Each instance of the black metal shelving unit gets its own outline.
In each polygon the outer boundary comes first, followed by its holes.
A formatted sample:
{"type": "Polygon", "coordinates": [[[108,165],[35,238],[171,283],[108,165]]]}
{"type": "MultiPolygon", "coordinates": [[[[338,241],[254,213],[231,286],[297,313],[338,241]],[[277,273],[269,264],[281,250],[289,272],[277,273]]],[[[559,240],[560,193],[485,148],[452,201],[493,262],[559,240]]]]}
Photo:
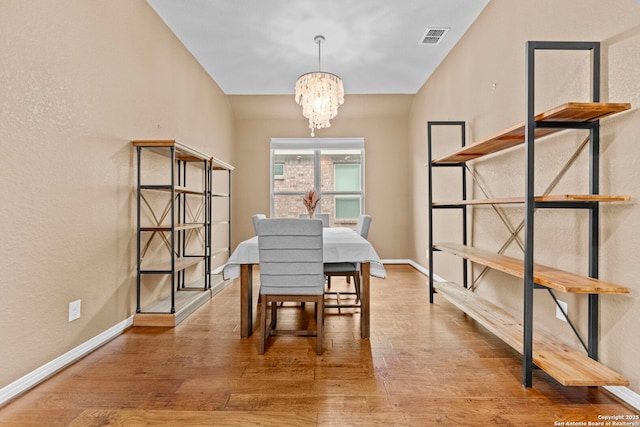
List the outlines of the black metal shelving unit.
{"type": "MultiPolygon", "coordinates": [[[[522,384],[526,387],[532,387],[533,357],[533,302],[535,289],[547,289],[557,305],[557,300],[553,292],[554,286],[540,286],[534,275],[534,246],[535,210],[541,208],[568,209],[584,209],[589,211],[589,223],[588,278],[598,279],[599,242],[599,202],[628,200],[627,196],[599,196],[599,158],[600,144],[599,127],[601,118],[630,108],[629,104],[600,104],[600,44],[596,42],[575,42],[531,41],[526,43],[526,122],[498,135],[465,148],[464,122],[428,122],[429,230],[429,270],[430,302],[433,303],[433,256],[434,252],[433,231],[433,209],[461,209],[463,213],[463,245],[466,246],[467,222],[466,206],[470,204],[467,200],[465,170],[467,161],[524,143],[525,155],[525,195],[521,200],[509,199],[497,200],[485,204],[520,203],[524,204],[524,259],[522,263],[523,291],[522,384]],[[581,129],[589,131],[589,195],[575,198],[541,197],[535,195],[535,139],[565,129],[581,129]],[[591,55],[591,103],[568,103],[539,115],[535,115],[535,53],[540,50],[577,51],[589,51],[591,55]],[[433,167],[460,167],[462,171],[462,200],[458,203],[433,205],[433,167]],[[460,126],[462,148],[456,152],[437,160],[432,160],[432,126],[460,126]]],[[[594,360],[598,360],[599,290],[573,290],[573,292],[587,293],[589,298],[588,315],[588,336],[585,342],[570,322],[571,327],[585,347],[588,357],[594,360]]],[[[607,293],[626,293],[629,289],[608,283],[607,293]]],[[[465,254],[465,248],[457,247],[450,251],[466,259],[473,259],[474,254],[465,254]]],[[[464,267],[464,287],[467,288],[467,266],[465,262],[464,267]]]]}
{"type": "MultiPolygon", "coordinates": [[[[429,289],[430,303],[434,303],[434,278],[432,273],[434,270],[434,250],[433,246],[434,242],[433,238],[434,210],[443,209],[453,209],[460,210],[462,214],[462,232],[461,239],[463,245],[467,245],[468,241],[467,216],[467,204],[459,204],[434,206],[433,193],[433,168],[451,167],[460,169],[461,181],[461,196],[463,201],[467,201],[467,180],[466,167],[465,163],[433,163],[433,127],[460,127],[460,147],[466,147],[466,123],[463,121],[428,121],[428,128],[427,163],[428,167],[428,219],[429,223],[428,227],[429,237],[428,245],[429,261],[429,289]]],[[[462,263],[463,284],[464,288],[468,288],[468,261],[463,258],[462,263]]]]}
{"type": "Polygon", "coordinates": [[[137,254],[136,313],[155,314],[176,313],[176,291],[197,288],[205,290],[210,288],[210,248],[211,206],[209,196],[211,183],[207,176],[211,157],[183,145],[175,141],[138,140],[131,143],[136,147],[137,161],[137,254]],[[169,276],[171,286],[170,297],[165,309],[160,311],[155,308],[149,311],[142,308],[142,278],[149,275],[164,277],[169,276]],[[147,184],[143,178],[143,153],[147,151],[167,157],[170,161],[167,169],[169,176],[168,182],[161,184],[147,184]],[[144,260],[148,250],[155,238],[161,239],[169,253],[169,261],[144,260]],[[158,210],[147,198],[149,192],[166,193],[168,197],[161,197],[166,204],[158,210]],[[204,272],[201,278],[191,283],[187,283],[187,269],[200,265],[204,272]],[[192,183],[187,179],[195,172],[200,186],[188,187],[192,183]],[[200,239],[201,243],[195,248],[189,246],[193,239],[200,239]],[[145,205],[150,218],[144,220],[141,215],[145,205]],[[196,199],[197,208],[192,209],[189,202],[192,197],[196,199]]]}
{"type": "MultiPolygon", "coordinates": [[[[235,168],[219,159],[212,157],[210,161],[210,166],[207,171],[207,179],[209,183],[209,190],[208,197],[211,208],[208,213],[209,217],[209,227],[207,231],[210,251],[209,250],[208,267],[210,278],[209,288],[219,283],[224,281],[221,273],[214,274],[213,260],[221,255],[225,257],[224,261],[226,262],[231,253],[232,232],[231,228],[232,208],[232,202],[231,198],[232,190],[232,172],[235,168]],[[218,245],[214,247],[214,243],[212,236],[213,228],[226,227],[227,229],[226,236],[227,238],[225,246],[218,245]],[[225,174],[226,187],[225,191],[217,191],[213,189],[216,182],[216,174],[225,174]],[[217,207],[216,201],[222,201],[226,199],[226,209],[217,207]],[[219,211],[222,213],[223,219],[218,216],[219,211]]],[[[219,262],[220,266],[224,264],[223,262],[219,262]]]]}

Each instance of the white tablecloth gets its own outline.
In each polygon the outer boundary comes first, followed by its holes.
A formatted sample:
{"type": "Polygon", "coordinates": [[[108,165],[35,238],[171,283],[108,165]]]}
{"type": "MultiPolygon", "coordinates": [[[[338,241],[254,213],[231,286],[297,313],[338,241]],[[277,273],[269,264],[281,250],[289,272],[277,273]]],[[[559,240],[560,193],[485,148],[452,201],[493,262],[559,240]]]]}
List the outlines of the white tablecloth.
{"type": "MultiPolygon", "coordinates": [[[[370,242],[351,229],[347,228],[334,227],[323,229],[323,261],[327,263],[350,262],[370,262],[371,267],[370,272],[373,277],[386,278],[386,272],[378,255],[370,242]]],[[[223,271],[224,279],[234,279],[240,276],[240,264],[259,264],[258,237],[256,236],[240,243],[231,255],[223,271]]]]}

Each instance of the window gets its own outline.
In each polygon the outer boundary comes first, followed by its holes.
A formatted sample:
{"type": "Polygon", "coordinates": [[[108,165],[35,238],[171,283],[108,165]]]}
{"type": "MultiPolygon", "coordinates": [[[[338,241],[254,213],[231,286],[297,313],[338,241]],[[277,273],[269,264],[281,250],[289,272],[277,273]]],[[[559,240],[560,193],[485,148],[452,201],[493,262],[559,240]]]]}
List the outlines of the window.
{"type": "MultiPolygon", "coordinates": [[[[335,190],[342,192],[359,192],[360,188],[361,178],[360,163],[334,163],[334,176],[335,190]]],[[[335,219],[345,221],[352,220],[356,220],[360,214],[360,197],[356,195],[335,195],[335,219]]]]}
{"type": "Polygon", "coordinates": [[[275,163],[274,166],[274,179],[278,179],[280,180],[284,179],[284,163],[275,163]]]}
{"type": "Polygon", "coordinates": [[[302,196],[310,189],[315,188],[319,193],[321,198],[316,212],[330,214],[331,225],[355,225],[359,216],[364,210],[364,140],[360,138],[335,139],[331,138],[312,138],[298,139],[272,138],[271,143],[271,217],[297,217],[301,214],[305,214],[306,210],[302,202],[302,196]]]}
{"type": "Polygon", "coordinates": [[[356,222],[360,214],[360,197],[354,196],[335,196],[335,220],[347,221],[351,220],[356,222]]]}

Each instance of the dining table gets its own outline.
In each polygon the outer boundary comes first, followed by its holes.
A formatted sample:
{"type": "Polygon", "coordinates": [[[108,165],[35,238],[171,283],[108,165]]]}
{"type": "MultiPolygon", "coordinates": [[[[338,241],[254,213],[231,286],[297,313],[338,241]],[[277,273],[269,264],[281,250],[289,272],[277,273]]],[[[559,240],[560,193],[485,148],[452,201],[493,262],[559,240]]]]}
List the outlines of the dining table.
{"type": "MultiPolygon", "coordinates": [[[[370,336],[370,277],[386,278],[386,273],[383,264],[373,246],[370,242],[352,229],[345,227],[324,227],[323,232],[323,263],[340,263],[347,262],[359,264],[362,278],[360,293],[360,321],[361,337],[367,340],[370,336]]],[[[255,236],[239,243],[231,255],[223,270],[223,276],[225,280],[233,280],[240,277],[240,329],[241,337],[246,338],[252,336],[253,322],[253,265],[259,265],[258,236],[255,236]]]]}

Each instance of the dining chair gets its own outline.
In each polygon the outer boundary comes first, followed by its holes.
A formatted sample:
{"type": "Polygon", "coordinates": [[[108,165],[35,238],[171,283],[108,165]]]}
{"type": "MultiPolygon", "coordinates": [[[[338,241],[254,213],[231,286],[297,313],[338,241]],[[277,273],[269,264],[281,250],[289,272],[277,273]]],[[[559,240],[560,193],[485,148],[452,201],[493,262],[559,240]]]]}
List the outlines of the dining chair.
{"type": "MultiPolygon", "coordinates": [[[[313,217],[314,219],[318,219],[322,220],[323,226],[324,227],[329,227],[330,225],[330,218],[329,214],[319,213],[315,213],[313,217]]],[[[308,214],[300,214],[299,218],[308,219],[308,214]]]]}
{"type": "Polygon", "coordinates": [[[363,237],[363,238],[368,239],[368,235],[372,218],[370,215],[369,215],[364,214],[359,216],[357,224],[355,231],[363,237]]]}
{"type": "MultiPolygon", "coordinates": [[[[333,308],[338,308],[339,312],[342,307],[359,306],[360,298],[360,263],[343,262],[341,263],[324,263],[324,272],[327,277],[327,294],[336,295],[337,300],[336,304],[327,304],[326,307],[333,308]],[[351,278],[353,278],[355,292],[331,292],[331,278],[334,276],[344,276],[349,284],[351,278]],[[340,305],[340,294],[349,295],[356,295],[356,305],[340,305]]],[[[359,216],[355,231],[367,240],[372,218],[370,215],[363,214],[359,216]]]]}
{"type": "Polygon", "coordinates": [[[263,220],[261,219],[266,219],[266,215],[262,214],[256,214],[252,216],[253,226],[254,224],[254,230],[257,236],[257,225],[258,221],[263,220]]]}
{"type": "Polygon", "coordinates": [[[316,351],[318,355],[322,353],[322,343],[324,315],[324,292],[325,278],[323,270],[323,244],[322,221],[314,219],[309,220],[285,218],[261,219],[257,225],[260,277],[261,319],[262,331],[260,345],[260,354],[264,354],[268,338],[273,335],[316,336],[316,351]],[[286,301],[303,302],[315,302],[316,330],[289,330],[277,329],[278,302],[286,301]],[[267,309],[270,309],[271,319],[267,324],[267,309]]]}
{"type": "MultiPolygon", "coordinates": [[[[255,234],[257,235],[257,225],[260,220],[265,219],[266,219],[266,215],[262,214],[256,214],[252,216],[252,218],[254,229],[255,234]]],[[[259,295],[258,302],[258,306],[261,302],[261,298],[259,295]]]]}

